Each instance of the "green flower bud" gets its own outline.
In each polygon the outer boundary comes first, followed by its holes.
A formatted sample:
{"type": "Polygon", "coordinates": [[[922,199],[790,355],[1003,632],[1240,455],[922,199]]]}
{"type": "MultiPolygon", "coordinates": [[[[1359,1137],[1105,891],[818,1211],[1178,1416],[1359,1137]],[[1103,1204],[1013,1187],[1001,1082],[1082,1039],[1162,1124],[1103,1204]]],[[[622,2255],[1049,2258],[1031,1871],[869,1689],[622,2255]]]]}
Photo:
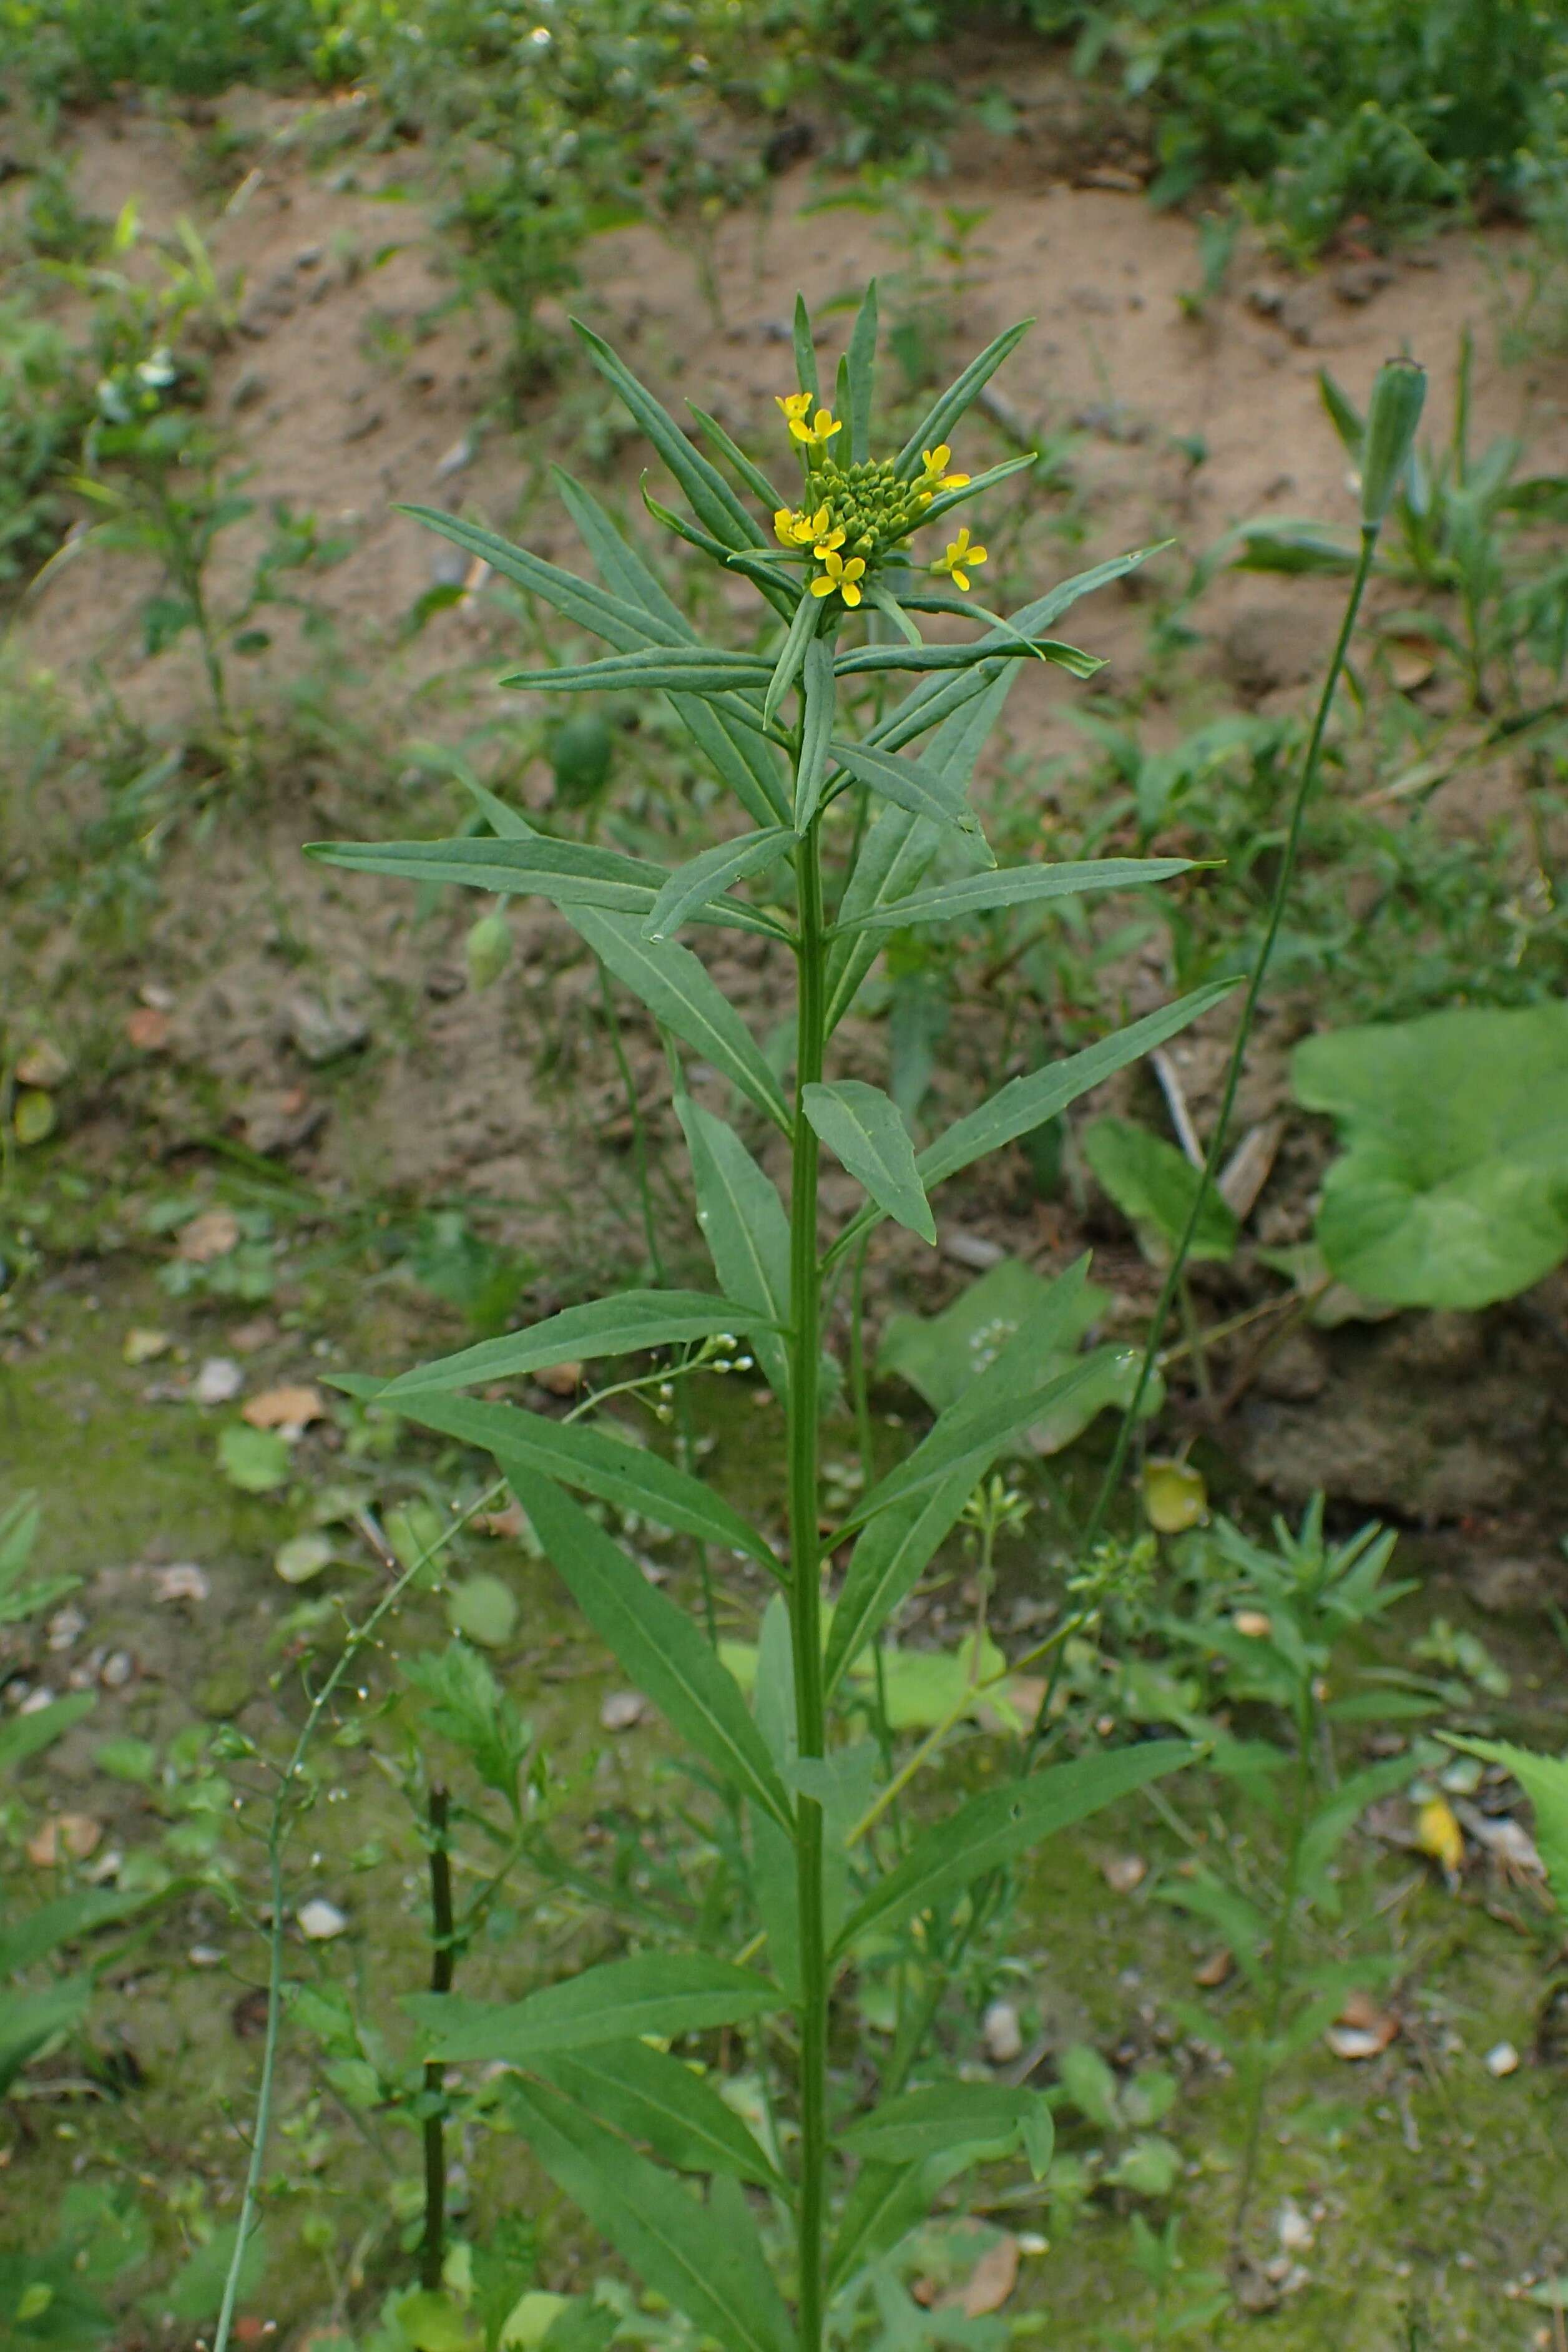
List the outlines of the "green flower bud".
{"type": "Polygon", "coordinates": [[[1413,450],[1426,389],[1424,367],[1407,358],[1387,362],[1379,371],[1372,394],[1363,444],[1362,471],[1363,529],[1375,530],[1381,526],[1413,450]]]}
{"type": "Polygon", "coordinates": [[[471,926],[465,942],[465,957],[470,983],[476,992],[482,992],[500,977],[510,957],[513,941],[506,917],[498,911],[479,919],[471,926]]]}

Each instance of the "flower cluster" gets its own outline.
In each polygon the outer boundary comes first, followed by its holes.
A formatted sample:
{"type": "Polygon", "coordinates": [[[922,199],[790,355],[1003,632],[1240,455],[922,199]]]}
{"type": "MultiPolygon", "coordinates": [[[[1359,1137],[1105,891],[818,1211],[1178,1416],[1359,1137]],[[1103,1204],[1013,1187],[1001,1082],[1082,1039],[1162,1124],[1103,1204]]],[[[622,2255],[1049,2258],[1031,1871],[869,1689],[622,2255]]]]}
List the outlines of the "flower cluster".
{"type": "MultiPolygon", "coordinates": [[[[820,599],[837,593],[847,608],[858,605],[873,574],[921,524],[936,493],[966,488],[972,477],[949,470],[952,452],[946,443],[923,452],[921,477],[912,481],[900,479],[891,460],[837,462],[829,446],[843,425],[825,406],[812,412],[812,395],[799,393],[777,399],[791,435],[804,451],[811,503],[799,509],[779,508],[773,518],[777,540],[791,551],[808,549],[824,569],[809,583],[812,594],[820,599]]],[[[970,571],[987,561],[985,549],[973,546],[965,530],[931,568],[967,590],[970,571]]]]}

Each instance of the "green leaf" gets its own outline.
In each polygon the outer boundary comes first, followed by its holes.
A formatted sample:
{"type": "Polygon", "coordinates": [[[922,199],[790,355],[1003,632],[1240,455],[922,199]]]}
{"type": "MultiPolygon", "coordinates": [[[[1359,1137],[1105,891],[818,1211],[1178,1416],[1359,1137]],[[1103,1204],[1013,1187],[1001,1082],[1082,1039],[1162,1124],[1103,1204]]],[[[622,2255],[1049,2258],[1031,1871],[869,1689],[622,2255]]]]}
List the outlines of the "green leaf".
{"type": "Polygon", "coordinates": [[[646,2034],[669,2038],[745,2021],[780,2006],[778,1988],[756,1974],[704,1956],[653,1953],[604,1963],[508,2004],[475,2001],[451,1994],[425,1993],[404,1997],[401,2006],[416,2022],[421,2057],[452,2063],[482,2061],[528,2066],[565,2052],[636,2040],[646,2034]]]}
{"type": "Polygon", "coordinates": [[[502,1691],[487,1662],[463,1641],[455,1638],[441,1654],[426,1649],[401,1663],[403,1677],[425,1697],[424,1725],[464,1751],[484,1784],[500,1795],[515,1813],[519,1806],[519,1780],[533,1735],[511,1698],[502,1691]]]}
{"type": "Polygon", "coordinates": [[[16,1974],[64,1948],[131,1914],[151,1899],[146,1894],[92,1888],[53,1899],[0,1927],[0,1978],[16,1974]]]}
{"type": "Polygon", "coordinates": [[[837,1958],[873,1930],[909,1919],[1058,1832],[1192,1760],[1195,1751],[1184,1741],[1158,1741],[1080,1759],[973,1799],[945,1822],[919,1834],[901,1864],[880,1880],[841,1931],[833,1951],[837,1958]]]}
{"type": "Polygon", "coordinates": [[[584,664],[568,664],[507,675],[498,684],[510,688],[553,692],[666,689],[705,693],[757,691],[767,688],[773,667],[761,656],[699,646],[671,645],[605,656],[584,664]]]}
{"type": "Polygon", "coordinates": [[[895,471],[900,478],[911,478],[920,468],[923,451],[949,440],[954,426],[997,369],[1003,364],[1028,331],[1034,320],[1026,319],[1001,333],[966,366],[951,386],[934,402],[895,460],[895,471]]]}
{"type": "Polygon", "coordinates": [[[1356,566],[1357,550],[1348,538],[1337,538],[1319,521],[1280,518],[1250,520],[1235,529],[1221,544],[1225,551],[1240,548],[1231,558],[1232,569],[1293,575],[1351,573],[1356,566]]]}
{"type": "Polygon", "coordinates": [[[729,548],[739,550],[765,543],[763,534],[721,475],[692,446],[675,421],[602,338],[578,320],[572,321],[593,362],[644,430],[682,489],[701,523],[729,548]]]}
{"type": "Polygon", "coordinates": [[[717,419],[689,399],[688,404],[710,444],[724,457],[753,497],[757,499],[771,516],[786,502],[745,451],[739,446],[717,419]]]}
{"type": "Polygon", "coordinates": [[[874,373],[879,326],[877,281],[873,278],[868,284],[853,327],[847,361],[847,385],[851,432],[851,461],[861,464],[869,459],[874,396],[874,373]]]}
{"type": "Polygon", "coordinates": [[[905,2093],[835,2132],[836,2144],[857,2156],[889,2164],[915,2162],[958,2150],[1005,2154],[1016,2143],[1029,2116],[1044,2104],[1039,2092],[1002,2083],[951,2082],[905,2093]]]}
{"type": "Polygon", "coordinates": [[[831,639],[818,635],[810,640],[804,661],[802,740],[796,776],[794,814],[795,832],[804,834],[817,812],[826,778],[829,745],[836,711],[837,686],[831,639]]]}
{"type": "Polygon", "coordinates": [[[414,2288],[400,2297],[395,2306],[398,2338],[415,2352],[476,2352],[480,2340],[474,2322],[466,2310],[447,2294],[439,2290],[414,2288]]]}
{"type": "Polygon", "coordinates": [[[216,1449],[219,1465],[229,1483],[245,1493],[268,1493],[286,1484],[289,1474],[290,1455],[288,1444],[277,1431],[253,1428],[240,1422],[226,1426],[219,1432],[216,1449]]]}
{"type": "Polygon", "coordinates": [[[1568,1754],[1558,1759],[1522,1748],[1513,1743],[1442,1734],[1447,1744],[1502,1767],[1514,1777],[1531,1801],[1535,1812],[1535,1842],[1560,1913],[1568,1924],[1568,1754]]]}
{"type": "Polygon", "coordinates": [[[584,544],[610,593],[644,617],[650,632],[665,642],[696,642],[696,630],[640,551],[586,488],[559,467],[552,467],[552,479],[584,544]]]}
{"type": "Polygon", "coordinates": [[[865,646],[837,657],[836,667],[840,677],[892,671],[920,672],[968,671],[999,657],[1015,660],[1036,658],[1065,669],[1081,680],[1091,677],[1106,666],[1105,660],[1061,640],[1000,634],[993,630],[986,637],[962,644],[924,642],[919,648],[904,644],[865,646]]]}
{"type": "Polygon", "coordinates": [[[515,895],[538,895],[563,907],[594,907],[645,916],[668,879],[664,868],[601,846],[533,835],[526,838],[464,838],[375,844],[315,843],[306,845],[305,854],[320,862],[411,881],[458,884],[515,895]]]}
{"type": "Polygon", "coordinates": [[[784,1402],[788,1387],[787,1350],[782,1335],[790,1313],[790,1237],[787,1219],[776,1189],[728,1124],[696,1103],[683,1089],[675,1099],[691,1160],[698,1220],[723,1290],[757,1318],[746,1326],[757,1360],[774,1393],[784,1402]]]}
{"type": "MultiPolygon", "coordinates": [[[[146,2301],[157,2314],[171,2313],[176,2320],[196,2325],[215,2317],[222,2305],[239,2225],[227,2222],[192,2253],[169,2284],[155,2290],[146,2301]]],[[[267,2250],[262,2229],[257,2225],[247,2232],[239,2274],[238,2289],[241,2299],[252,2297],[259,2288],[267,2265],[267,2250]]]]}
{"type": "Polygon", "coordinates": [[[808,593],[802,593],[775,661],[767,678],[763,711],[763,724],[770,724],[804,664],[807,647],[816,634],[820,614],[818,602],[808,593]]]}
{"type": "Polygon", "coordinates": [[[448,1588],[447,1614],[453,1632],[485,1648],[503,1648],[517,1629],[518,1601],[510,1588],[500,1578],[487,1573],[472,1576],[448,1588]]]}
{"type": "Polygon", "coordinates": [[[42,1751],[92,1710],[97,1699],[91,1692],[58,1696],[47,1705],[26,1715],[16,1715],[0,1725],[0,1778],[7,1774],[30,1757],[42,1751]]]}
{"type": "Polygon", "coordinates": [[[1294,1053],[1291,1079],[1298,1101],[1339,1121],[1345,1150],[1325,1179],[1316,1233],[1328,1269],[1361,1296],[1405,1307],[1476,1308],[1516,1295],[1544,1276],[1568,1255],[1568,1004],[1550,1002],[1521,1010],[1460,1010],[1310,1037],[1294,1053]]]}
{"type": "Polygon", "coordinates": [[[897,759],[867,743],[854,744],[834,740],[829,746],[832,755],[853,779],[918,817],[972,835],[984,848],[978,819],[965,800],[962,788],[955,789],[942,771],[910,758],[897,759]]]}
{"type": "Polygon", "coordinates": [[[827,2260],[827,2287],[831,2295],[858,2271],[894,2247],[926,2218],[942,2185],[967,2167],[968,2158],[938,2158],[923,2163],[898,2166],[869,2162],[863,2164],[846,2200],[827,2260]]]}
{"type": "Polygon", "coordinates": [[[1365,430],[1365,419],[1325,367],[1318,370],[1318,381],[1323,405],[1348,456],[1359,466],[1365,430]]]}
{"type": "Polygon", "coordinates": [[[866,1643],[905,1599],[934,1553],[956,1522],[973,1487],[973,1478],[966,1462],[954,1475],[880,1513],[860,1532],[850,1557],[843,1588],[834,1612],[825,1660],[826,1687],[830,1696],[866,1643]]]}
{"type": "Polygon", "coordinates": [[[878,1377],[904,1379],[937,1414],[960,1402],[1020,1329],[1050,1308],[1048,1352],[1069,1356],[1110,1305],[1110,1293],[1081,1276],[1076,1265],[1068,1275],[1047,1279],[1018,1260],[1005,1258],[971,1284],[943,1312],[929,1318],[902,1313],[888,1319],[875,1361],[878,1377]],[[1054,1296],[1062,1281],[1070,1283],[1069,1296],[1057,1307],[1054,1296]]]}
{"type": "Polygon", "coordinates": [[[509,1480],[547,1552],[591,1624],[637,1685],[666,1717],[678,1735],[704,1756],[728,1783],[765,1808],[786,1828],[794,1828],[790,1802],[738,1686],[691,1621],[651,1586],[629,1556],[548,1478],[509,1473],[509,1480]]]}
{"type": "Polygon", "coordinates": [[[71,2030],[82,2021],[92,1994],[92,1979],[85,1975],[57,1982],[39,1993],[17,1995],[13,1989],[8,1994],[0,2021],[0,2095],[4,2094],[31,2058],[58,2034],[71,2030]]]}
{"type": "MultiPolygon", "coordinates": [[[[490,1453],[515,1489],[519,1476],[556,1479],[672,1529],[741,1552],[778,1575],[778,1563],[761,1538],[719,1493],[651,1451],[600,1429],[555,1420],[517,1406],[428,1391],[400,1399],[397,1409],[405,1418],[490,1453]]],[[[384,1393],[379,1383],[344,1374],[333,1383],[358,1398],[382,1402],[384,1393]]]]}
{"type": "MultiPolygon", "coordinates": [[[[1102,1189],[1142,1234],[1153,1236],[1168,1259],[1179,1245],[1204,1180],[1203,1173],[1176,1147],[1131,1121],[1109,1115],[1087,1123],[1079,1136],[1085,1157],[1102,1189]]],[[[1206,1189],[1188,1254],[1193,1261],[1228,1262],[1237,1246],[1240,1233],[1235,1214],[1213,1188],[1206,1189]]]]}
{"type": "Polygon", "coordinates": [[[576,2056],[545,2053],[532,2065],[579,2107],[637,2141],[646,2143],[658,2158],[680,2170],[721,2174],[782,2191],[784,2183],[743,2121],[706,2078],[680,2061],[636,2039],[597,2046],[576,2056]]]}
{"type": "Polygon", "coordinates": [[[771,827],[719,843],[671,873],[642,925],[645,939],[658,942],[670,936],[693,909],[702,908],[737,881],[771,866],[794,851],[795,834],[790,827],[771,827]]]}
{"type": "Polygon", "coordinates": [[[1082,1387],[1100,1382],[1100,1367],[1087,1360],[1037,1385],[997,1399],[990,1413],[982,1415],[973,1396],[942,1417],[929,1435],[851,1511],[834,1537],[835,1546],[850,1531],[897,1503],[931,1489],[963,1466],[973,1485],[1017,1435],[1051,1411],[1068,1402],[1082,1387]]]}
{"type": "Polygon", "coordinates": [[[749,2215],[724,2201],[721,2223],[685,2189],[556,2094],[519,2085],[510,2094],[510,2109],[545,2169],[646,2284],[730,2352],[791,2352],[792,2336],[785,2310],[766,2270],[749,2215]]]}
{"type": "Polygon", "coordinates": [[[524,1374],[558,1365],[693,1342],[721,1334],[743,1331],[754,1312],[731,1300],[693,1292],[635,1289],[563,1310],[528,1328],[477,1345],[399,1375],[377,1391],[377,1402],[395,1406],[402,1398],[432,1391],[444,1392],[524,1374]]]}
{"type": "Polygon", "coordinates": [[[797,294],[793,320],[793,341],[798,389],[808,392],[815,405],[820,396],[812,324],[803,294],[797,294]]]}
{"type": "MultiPolygon", "coordinates": [[[[1032,467],[1037,461],[1038,452],[1031,450],[983,470],[962,488],[937,495],[923,511],[922,524],[927,526],[943,518],[953,509],[976,499],[1020,471],[1032,467]]],[[[955,598],[948,608],[962,611],[974,609],[972,604],[955,598]]]]}
{"type": "Polygon", "coordinates": [[[913,1142],[895,1103],[879,1088],[860,1081],[808,1084],[802,1091],[802,1108],[814,1130],[886,1213],[934,1245],[937,1237],[934,1221],[916,1169],[913,1142]]]}
{"type": "Polygon", "coordinates": [[[572,572],[539,558],[461,517],[417,505],[402,505],[396,510],[435,530],[528,593],[541,597],[565,619],[609,643],[620,652],[630,653],[656,644],[678,644],[690,634],[689,627],[674,624],[662,614],[603,591],[572,572]]]}
{"type": "Polygon", "coordinates": [[[857,918],[840,918],[830,935],[836,937],[859,929],[897,929],[925,922],[952,921],[1003,907],[1037,903],[1116,888],[1146,887],[1192,869],[1192,861],[1172,858],[1138,860],[1119,858],[1053,865],[1034,865],[966,876],[910,895],[893,905],[876,908],[857,918]]]}
{"type": "Polygon", "coordinates": [[[731,1082],[788,1135],[792,1127],[790,1112],[781,1087],[742,1018],[713,982],[697,957],[675,941],[648,941],[636,919],[584,908],[574,919],[578,930],[616,978],[642,1000],[658,1022],[680,1038],[731,1082]]]}
{"type": "Polygon", "coordinates": [[[927,1189],[1054,1117],[1079,1096],[1182,1030],[1224,999],[1237,982],[1226,980],[1211,982],[1061,1062],[1013,1080],[977,1110],[958,1121],[920,1155],[920,1171],[927,1189]]]}
{"type": "Polygon", "coordinates": [[[669,694],[669,704],[722,781],[735,794],[759,826],[790,817],[791,812],[788,790],[774,753],[752,724],[742,722],[723,704],[709,702],[690,694],[669,694]]]}

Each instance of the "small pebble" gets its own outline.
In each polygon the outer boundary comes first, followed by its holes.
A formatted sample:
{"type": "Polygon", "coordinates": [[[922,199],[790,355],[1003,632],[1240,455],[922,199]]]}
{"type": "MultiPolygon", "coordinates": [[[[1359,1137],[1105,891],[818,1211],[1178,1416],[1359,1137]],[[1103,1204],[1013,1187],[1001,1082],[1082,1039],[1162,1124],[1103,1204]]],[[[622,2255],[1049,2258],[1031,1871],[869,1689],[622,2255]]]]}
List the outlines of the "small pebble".
{"type": "Polygon", "coordinates": [[[204,1969],[216,1967],[221,1964],[224,1956],[216,1947],[199,1943],[190,1948],[187,1957],[191,1966],[204,1969]]]}
{"type": "Polygon", "coordinates": [[[105,1659],[100,1671],[100,1679],[104,1687],[111,1690],[122,1688],[130,1682],[134,1673],[134,1664],[130,1653],[116,1650],[105,1659]]]}
{"type": "Polygon", "coordinates": [[[317,1897],[301,1906],[296,1915],[300,1932],[310,1941],[331,1940],[343,1933],[348,1926],[347,1917],[338,1907],[324,1898],[317,1897]]]}
{"type": "Polygon", "coordinates": [[[88,1621],[79,1609],[69,1605],[55,1612],[47,1622],[47,1640],[49,1650],[58,1653],[69,1648],[86,1629],[88,1621]]]}
{"type": "Polygon", "coordinates": [[[191,1390],[192,1400],[199,1405],[215,1405],[227,1402],[239,1394],[245,1381],[241,1366],[231,1358],[216,1357],[206,1360],[201,1366],[191,1390]]]}
{"type": "Polygon", "coordinates": [[[1520,2054],[1512,2043],[1505,2040],[1499,2042],[1486,2054],[1484,2062],[1488,2071],[1494,2078],[1503,2078],[1514,2073],[1520,2065],[1520,2054]]]}
{"type": "Polygon", "coordinates": [[[640,1694],[634,1692],[616,1692],[606,1696],[601,1707],[599,1719],[602,1728],[611,1732],[621,1732],[634,1727],[642,1720],[645,1711],[645,1702],[640,1694]]]}
{"type": "Polygon", "coordinates": [[[982,2023],[982,2032],[987,2054],[992,2063],[998,2065],[1013,2062],[1023,2053],[1023,2039],[1018,2014],[1013,2004],[999,1999],[991,2003],[984,2012],[982,2023]]]}
{"type": "Polygon", "coordinates": [[[210,1588],[206,1576],[199,1566],[189,1562],[174,1564],[154,1571],[153,1580],[154,1598],[161,1603],[186,1601],[203,1602],[209,1597],[210,1588]]]}

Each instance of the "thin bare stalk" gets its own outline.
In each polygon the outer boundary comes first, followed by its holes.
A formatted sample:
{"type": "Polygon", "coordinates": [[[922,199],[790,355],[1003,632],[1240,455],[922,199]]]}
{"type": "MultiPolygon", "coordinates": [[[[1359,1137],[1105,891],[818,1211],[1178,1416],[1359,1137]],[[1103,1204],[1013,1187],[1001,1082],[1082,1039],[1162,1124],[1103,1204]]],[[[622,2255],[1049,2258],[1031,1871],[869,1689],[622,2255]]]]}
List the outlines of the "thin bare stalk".
{"type": "MultiPolygon", "coordinates": [[[[426,2063],[424,2083],[427,2111],[423,2125],[425,2211],[420,2269],[421,2286],[434,2292],[441,2286],[445,2252],[446,2161],[444,2105],[447,2067],[438,2060],[426,2063]]],[[[443,1785],[430,1787],[427,1811],[432,1938],[431,1992],[444,1995],[451,1990],[455,1962],[448,1793],[443,1785]]]]}

